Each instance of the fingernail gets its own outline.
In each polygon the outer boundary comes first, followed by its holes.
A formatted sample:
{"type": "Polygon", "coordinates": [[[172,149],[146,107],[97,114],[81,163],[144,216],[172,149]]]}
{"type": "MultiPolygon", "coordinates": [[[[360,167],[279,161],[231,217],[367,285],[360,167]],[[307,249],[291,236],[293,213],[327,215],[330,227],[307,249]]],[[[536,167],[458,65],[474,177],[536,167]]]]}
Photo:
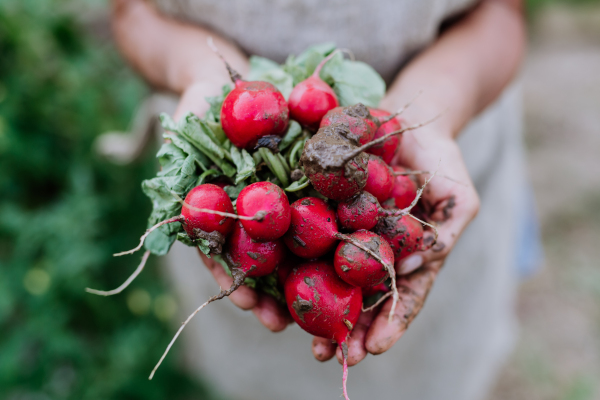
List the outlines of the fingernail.
{"type": "Polygon", "coordinates": [[[402,263],[398,271],[399,274],[402,275],[410,273],[420,267],[423,263],[423,257],[419,255],[412,255],[405,259],[402,263]]]}

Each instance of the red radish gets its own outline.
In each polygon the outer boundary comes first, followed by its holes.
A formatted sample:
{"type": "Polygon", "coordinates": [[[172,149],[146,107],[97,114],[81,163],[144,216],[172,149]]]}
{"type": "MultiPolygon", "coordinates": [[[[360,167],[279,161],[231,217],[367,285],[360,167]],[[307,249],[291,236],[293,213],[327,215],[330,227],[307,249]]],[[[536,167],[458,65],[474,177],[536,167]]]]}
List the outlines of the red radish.
{"type": "Polygon", "coordinates": [[[362,190],[366,184],[367,178],[367,172],[368,158],[366,153],[360,153],[351,159],[345,159],[346,155],[357,148],[347,137],[349,130],[348,125],[337,123],[320,129],[314,136],[307,141],[300,161],[304,168],[305,173],[316,190],[327,198],[334,200],[344,200],[353,196],[362,190]]]}
{"type": "Polygon", "coordinates": [[[277,239],[283,236],[289,227],[291,219],[291,213],[288,199],[284,191],[278,186],[270,182],[263,181],[250,184],[241,191],[237,199],[236,205],[239,216],[249,216],[260,215],[262,218],[255,220],[242,220],[241,222],[244,228],[252,239],[259,241],[269,241],[277,239]]]}
{"type": "Polygon", "coordinates": [[[339,103],[336,95],[332,88],[320,78],[320,73],[325,63],[331,59],[337,52],[333,52],[323,60],[316,68],[314,72],[310,77],[296,85],[290,94],[288,103],[290,111],[290,117],[309,129],[315,130],[319,128],[319,125],[324,115],[333,108],[338,107],[339,103]]]}
{"type": "Polygon", "coordinates": [[[293,268],[297,267],[300,264],[305,261],[297,256],[290,252],[286,252],[286,257],[283,262],[280,263],[276,271],[277,275],[277,282],[279,286],[283,288],[284,285],[287,278],[291,272],[293,268]]]}
{"type": "MultiPolygon", "coordinates": [[[[394,156],[399,145],[400,145],[402,136],[392,136],[386,141],[380,144],[374,146],[367,150],[367,153],[379,156],[383,159],[385,163],[390,164],[394,156]]],[[[387,134],[401,129],[401,124],[396,117],[382,124],[377,130],[374,135],[374,140],[382,137],[387,134]]],[[[383,110],[370,108],[370,114],[374,117],[378,118],[387,117],[392,114],[383,110]]]]}
{"type": "Polygon", "coordinates": [[[233,214],[234,211],[232,202],[226,192],[221,188],[216,185],[210,184],[203,184],[192,189],[187,195],[185,199],[185,204],[182,209],[183,226],[189,237],[193,240],[200,237],[206,236],[206,233],[218,232],[224,237],[228,235],[232,230],[234,225],[234,220],[220,215],[194,210],[194,208],[211,210],[224,212],[233,214]]]}
{"type": "Polygon", "coordinates": [[[364,190],[375,196],[380,203],[382,203],[387,200],[390,196],[394,187],[395,178],[390,167],[379,157],[370,154],[368,164],[368,173],[367,182],[364,188],[364,190]]]}
{"type": "Polygon", "coordinates": [[[350,131],[347,137],[361,145],[369,143],[373,138],[378,127],[377,121],[373,119],[367,108],[360,103],[356,105],[347,107],[338,107],[331,110],[322,118],[320,125],[320,129],[336,123],[344,123],[348,125],[350,131]]]}
{"type": "Polygon", "coordinates": [[[284,236],[284,240],[289,249],[295,254],[300,257],[309,259],[323,256],[334,248],[338,240],[335,235],[338,233],[336,214],[333,208],[324,201],[318,198],[311,197],[308,197],[295,201],[291,206],[291,222],[289,230],[284,236]]]}
{"type": "Polygon", "coordinates": [[[281,239],[268,242],[258,242],[254,241],[242,226],[238,221],[227,241],[224,253],[224,258],[231,269],[235,268],[245,273],[247,277],[258,277],[267,275],[273,272],[282,263],[286,256],[287,250],[285,245],[281,239]]]}
{"type": "Polygon", "coordinates": [[[361,230],[349,235],[355,242],[359,242],[362,246],[366,247],[379,256],[380,260],[377,260],[353,243],[349,242],[341,242],[337,247],[334,258],[334,266],[336,271],[340,278],[349,284],[363,288],[368,287],[372,287],[381,283],[385,280],[389,272],[395,273],[393,269],[394,261],[394,255],[390,246],[384,238],[372,232],[365,230],[361,230]]]}
{"type": "MultiPolygon", "coordinates": [[[[396,175],[394,187],[390,196],[393,200],[396,207],[402,209],[410,206],[416,197],[418,188],[416,183],[412,176],[406,175],[396,175]]],[[[392,167],[394,172],[406,172],[405,168],[397,166],[392,167]]]]}
{"type": "Polygon", "coordinates": [[[423,229],[422,224],[409,215],[398,217],[386,217],[381,219],[375,228],[374,231],[386,239],[393,250],[396,260],[400,260],[417,251],[422,250],[423,236],[423,229]]]}
{"type": "Polygon", "coordinates": [[[353,232],[361,229],[370,230],[376,225],[379,219],[380,210],[380,206],[376,198],[365,190],[357,195],[338,204],[337,211],[337,216],[342,227],[353,232]]]}
{"type": "MultiPolygon", "coordinates": [[[[424,184],[421,188],[417,189],[411,203],[402,209],[398,209],[392,206],[388,206],[389,201],[385,201],[386,206],[384,209],[374,196],[368,192],[364,191],[353,197],[338,203],[337,214],[343,228],[352,231],[363,229],[370,230],[376,225],[381,218],[386,217],[399,217],[407,215],[413,211],[418,204],[417,203],[421,196],[425,187],[436,174],[432,174],[430,178],[426,180],[424,184]]],[[[437,232],[435,227],[423,221],[419,221],[423,224],[430,226],[437,232]]],[[[423,219],[423,215],[420,214],[419,220],[423,219]]]]}
{"type": "Polygon", "coordinates": [[[288,105],[283,96],[275,86],[270,83],[262,81],[243,81],[239,73],[233,70],[218,51],[209,37],[209,45],[218,56],[223,60],[235,87],[226,97],[222,105],[220,116],[223,131],[232,144],[241,149],[252,150],[256,145],[259,139],[266,136],[283,136],[287,128],[289,120],[289,112],[288,105]]]}
{"type": "Polygon", "coordinates": [[[347,284],[338,277],[332,265],[326,261],[312,261],[303,264],[293,270],[286,281],[284,291],[289,311],[297,324],[307,332],[313,335],[334,340],[342,350],[343,358],[343,392],[346,400],[348,400],[346,384],[348,371],[347,362],[348,349],[347,344],[348,337],[359,317],[362,305],[362,296],[361,289],[347,284]]]}

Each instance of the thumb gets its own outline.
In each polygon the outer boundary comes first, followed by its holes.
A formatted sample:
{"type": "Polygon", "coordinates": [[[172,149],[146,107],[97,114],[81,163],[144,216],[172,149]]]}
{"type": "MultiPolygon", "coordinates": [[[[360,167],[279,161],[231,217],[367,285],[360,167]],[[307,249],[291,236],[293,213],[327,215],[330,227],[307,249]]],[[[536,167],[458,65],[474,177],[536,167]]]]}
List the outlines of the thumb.
{"type": "Polygon", "coordinates": [[[198,82],[187,88],[182,94],[175,112],[172,118],[176,121],[185,115],[190,112],[201,118],[209,110],[210,106],[206,99],[209,96],[216,96],[220,94],[220,89],[213,84],[205,82],[198,82]]]}

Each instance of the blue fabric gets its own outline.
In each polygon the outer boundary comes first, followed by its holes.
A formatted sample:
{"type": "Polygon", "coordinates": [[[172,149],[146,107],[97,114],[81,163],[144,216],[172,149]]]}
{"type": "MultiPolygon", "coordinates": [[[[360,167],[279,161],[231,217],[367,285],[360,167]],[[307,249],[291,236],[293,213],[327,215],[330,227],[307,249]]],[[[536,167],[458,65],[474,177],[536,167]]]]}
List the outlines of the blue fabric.
{"type": "Polygon", "coordinates": [[[544,256],[540,227],[540,222],[536,212],[533,192],[530,186],[524,192],[524,196],[520,213],[518,216],[516,241],[517,239],[516,256],[516,266],[518,275],[521,279],[525,279],[536,273],[542,267],[544,256]]]}

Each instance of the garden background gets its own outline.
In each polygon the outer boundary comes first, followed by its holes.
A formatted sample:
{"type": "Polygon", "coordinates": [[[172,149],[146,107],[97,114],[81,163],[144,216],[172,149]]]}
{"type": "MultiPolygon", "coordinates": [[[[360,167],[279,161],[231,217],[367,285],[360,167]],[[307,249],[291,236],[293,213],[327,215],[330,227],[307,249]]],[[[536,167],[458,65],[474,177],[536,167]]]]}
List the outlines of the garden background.
{"type": "MultiPolygon", "coordinates": [[[[111,42],[107,2],[99,0],[1,0],[0,5],[0,399],[21,400],[71,399],[182,399],[217,400],[209,384],[187,374],[177,363],[178,345],[151,383],[146,378],[178,326],[177,294],[169,291],[154,258],[126,294],[105,298],[85,294],[84,287],[107,288],[117,287],[134,269],[132,258],[112,258],[112,254],[134,244],[145,226],[151,205],[140,189],[140,181],[154,175],[157,166],[152,145],[136,163],[120,167],[95,154],[93,142],[102,132],[127,130],[137,107],[150,90],[124,63],[111,42]]],[[[546,257],[543,269],[527,279],[522,286],[518,310],[522,326],[519,344],[490,399],[591,400],[600,398],[600,188],[600,0],[528,0],[527,10],[531,36],[529,53],[522,74],[530,171],[540,217],[546,257]]]]}

